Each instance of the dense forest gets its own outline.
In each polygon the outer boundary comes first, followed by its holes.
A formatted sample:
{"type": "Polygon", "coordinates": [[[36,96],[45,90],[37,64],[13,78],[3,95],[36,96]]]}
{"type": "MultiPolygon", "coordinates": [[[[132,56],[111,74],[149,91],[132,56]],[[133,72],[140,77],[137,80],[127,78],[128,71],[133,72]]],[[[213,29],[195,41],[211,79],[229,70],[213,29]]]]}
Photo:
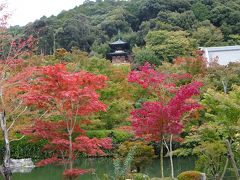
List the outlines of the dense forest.
{"type": "MultiPolygon", "coordinates": [[[[131,50],[135,52],[140,48],[144,47],[148,48],[148,53],[160,51],[167,51],[168,55],[155,53],[157,59],[171,59],[171,44],[175,44],[175,49],[182,47],[183,43],[185,48],[176,55],[187,55],[193,49],[200,46],[207,47],[211,46],[232,45],[240,44],[240,0],[141,0],[122,1],[108,0],[103,1],[99,0],[95,2],[87,0],[83,4],[68,11],[63,11],[57,16],[46,17],[44,16],[38,20],[23,27],[16,26],[9,29],[13,35],[19,35],[25,37],[32,35],[38,40],[38,45],[37,54],[42,53],[46,55],[51,54],[58,48],[63,48],[69,51],[75,46],[94,55],[99,55],[104,57],[107,51],[109,51],[108,43],[115,40],[119,37],[119,31],[122,38],[130,43],[131,50]]],[[[173,57],[177,52],[173,52],[173,57]]]]}

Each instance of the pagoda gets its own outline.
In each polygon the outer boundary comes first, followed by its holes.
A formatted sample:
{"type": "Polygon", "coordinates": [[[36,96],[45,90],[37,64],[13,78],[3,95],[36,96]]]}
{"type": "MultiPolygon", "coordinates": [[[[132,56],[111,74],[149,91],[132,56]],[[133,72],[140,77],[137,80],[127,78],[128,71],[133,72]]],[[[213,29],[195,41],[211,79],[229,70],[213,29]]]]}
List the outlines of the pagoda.
{"type": "Polygon", "coordinates": [[[111,62],[115,64],[120,63],[129,63],[130,61],[130,57],[128,52],[126,51],[129,49],[129,45],[128,43],[124,41],[120,38],[116,41],[111,43],[109,43],[109,47],[111,48],[111,52],[107,54],[107,59],[111,60],[111,62]]]}

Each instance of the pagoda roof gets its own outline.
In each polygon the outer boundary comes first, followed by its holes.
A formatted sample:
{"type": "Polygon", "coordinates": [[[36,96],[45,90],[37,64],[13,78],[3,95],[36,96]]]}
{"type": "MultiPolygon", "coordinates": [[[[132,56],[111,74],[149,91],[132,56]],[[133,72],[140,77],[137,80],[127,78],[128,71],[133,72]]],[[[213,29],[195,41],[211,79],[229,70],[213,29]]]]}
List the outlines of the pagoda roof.
{"type": "Polygon", "coordinates": [[[123,51],[114,51],[116,52],[108,53],[107,54],[107,59],[110,59],[111,61],[112,57],[117,56],[126,56],[129,54],[127,52],[123,51]]]}
{"type": "Polygon", "coordinates": [[[123,45],[124,43],[124,45],[128,43],[124,41],[123,41],[120,39],[119,39],[116,41],[108,44],[113,45],[123,45]]]}

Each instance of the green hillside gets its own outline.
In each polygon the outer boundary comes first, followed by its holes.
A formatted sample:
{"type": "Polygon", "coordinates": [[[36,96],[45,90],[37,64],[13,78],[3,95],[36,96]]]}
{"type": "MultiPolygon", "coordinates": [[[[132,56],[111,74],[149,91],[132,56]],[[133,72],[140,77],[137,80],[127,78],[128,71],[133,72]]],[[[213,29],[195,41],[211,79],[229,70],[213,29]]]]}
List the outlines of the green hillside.
{"type": "MultiPolygon", "coordinates": [[[[148,0],[137,0],[121,1],[107,0],[103,1],[99,0],[95,2],[86,0],[83,4],[68,11],[62,11],[58,16],[43,17],[38,20],[23,27],[14,26],[10,28],[12,33],[24,36],[35,35],[33,36],[39,40],[37,53],[52,54],[56,48],[64,48],[69,51],[72,47],[77,47],[85,51],[104,56],[108,50],[108,42],[118,39],[118,29],[121,33],[121,37],[130,43],[131,47],[135,46],[142,47],[146,45],[146,42],[152,37],[145,38],[150,31],[150,36],[159,36],[155,33],[164,30],[163,32],[175,31],[185,33],[185,37],[191,40],[191,47],[206,46],[234,45],[240,43],[240,0],[148,0]]],[[[165,41],[165,43],[176,43],[172,41],[171,42],[165,41]]],[[[147,42],[147,46],[152,43],[153,42],[147,42]]],[[[168,39],[169,35],[164,34],[168,39]]],[[[180,53],[179,55],[185,55],[180,53]]]]}

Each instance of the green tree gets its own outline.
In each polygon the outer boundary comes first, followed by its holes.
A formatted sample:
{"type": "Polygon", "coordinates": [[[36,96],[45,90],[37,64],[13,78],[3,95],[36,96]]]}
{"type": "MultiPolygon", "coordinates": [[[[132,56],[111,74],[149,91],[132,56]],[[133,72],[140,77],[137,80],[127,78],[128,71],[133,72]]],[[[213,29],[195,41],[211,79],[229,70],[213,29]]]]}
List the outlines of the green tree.
{"type": "Polygon", "coordinates": [[[192,6],[192,8],[191,8],[196,17],[199,21],[203,21],[208,19],[210,14],[210,12],[208,8],[209,7],[199,1],[197,3],[192,6]]]}
{"type": "Polygon", "coordinates": [[[144,48],[134,47],[136,48],[133,48],[134,61],[133,62],[133,67],[137,67],[143,65],[147,62],[154,65],[158,66],[161,65],[161,62],[155,54],[154,52],[148,49],[144,48]]]}
{"type": "Polygon", "coordinates": [[[173,61],[173,59],[179,56],[189,56],[196,47],[195,41],[191,38],[190,38],[188,33],[184,31],[169,31],[161,30],[159,31],[150,31],[147,35],[145,39],[146,43],[146,48],[154,52],[156,56],[157,56],[159,60],[173,61]]]}
{"type": "Polygon", "coordinates": [[[221,174],[224,170],[224,164],[226,160],[226,154],[227,150],[224,143],[217,141],[213,142],[202,142],[201,145],[197,146],[194,150],[196,154],[197,154],[199,159],[196,162],[196,168],[205,172],[208,174],[213,176],[217,178],[215,179],[219,179],[221,175],[221,174]]]}
{"type": "Polygon", "coordinates": [[[216,90],[223,92],[227,92],[232,90],[232,86],[235,85],[240,85],[240,63],[236,62],[233,62],[228,65],[229,66],[214,65],[210,65],[207,69],[207,74],[204,81],[205,81],[207,86],[216,90]]]}
{"type": "Polygon", "coordinates": [[[217,28],[211,24],[208,26],[201,26],[196,29],[197,30],[193,32],[192,37],[193,38],[197,40],[197,42],[198,46],[207,47],[215,46],[219,46],[223,44],[224,38],[222,33],[220,29],[217,28]]]}

